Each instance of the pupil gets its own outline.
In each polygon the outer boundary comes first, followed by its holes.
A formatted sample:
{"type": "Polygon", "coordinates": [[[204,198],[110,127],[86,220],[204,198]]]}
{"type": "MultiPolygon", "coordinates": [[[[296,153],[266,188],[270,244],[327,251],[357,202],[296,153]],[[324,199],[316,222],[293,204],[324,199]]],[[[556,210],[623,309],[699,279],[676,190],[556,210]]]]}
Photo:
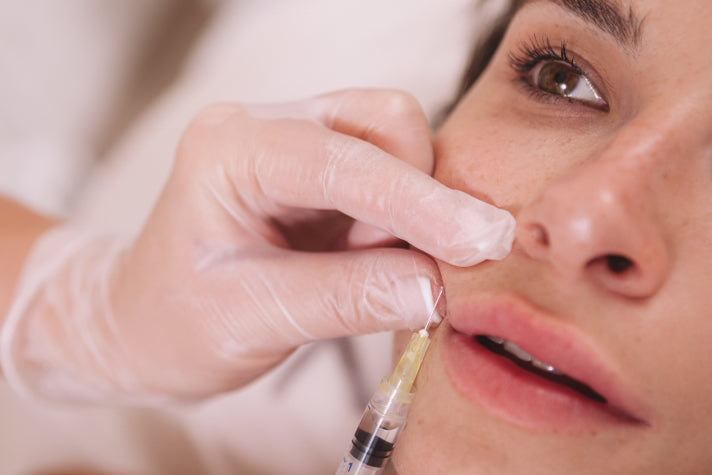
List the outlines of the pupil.
{"type": "Polygon", "coordinates": [[[564,89],[566,88],[566,84],[567,74],[565,71],[558,71],[554,76],[554,78],[555,82],[561,85],[564,89]]]}

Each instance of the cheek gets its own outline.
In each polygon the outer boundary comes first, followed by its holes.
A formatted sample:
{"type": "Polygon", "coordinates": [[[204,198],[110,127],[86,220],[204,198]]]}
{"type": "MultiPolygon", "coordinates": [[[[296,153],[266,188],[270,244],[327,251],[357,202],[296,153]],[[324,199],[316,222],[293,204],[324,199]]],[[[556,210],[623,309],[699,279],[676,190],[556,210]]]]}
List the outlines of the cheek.
{"type": "Polygon", "coordinates": [[[531,191],[531,185],[542,172],[542,168],[533,167],[520,158],[522,149],[518,139],[512,141],[512,132],[508,131],[506,141],[502,131],[491,124],[482,127],[472,126],[473,133],[462,133],[459,127],[443,129],[435,141],[435,151],[436,161],[435,178],[450,187],[461,190],[481,200],[512,210],[518,208],[517,204],[522,203],[531,191]]]}
{"type": "Polygon", "coordinates": [[[434,177],[452,188],[461,190],[477,198],[507,209],[514,214],[535,197],[551,182],[564,175],[573,167],[584,162],[603,142],[601,137],[594,134],[572,134],[565,129],[554,127],[536,127],[512,113],[494,112],[500,105],[490,105],[475,95],[462,104],[451,116],[435,138],[434,145],[436,164],[434,177]]]}

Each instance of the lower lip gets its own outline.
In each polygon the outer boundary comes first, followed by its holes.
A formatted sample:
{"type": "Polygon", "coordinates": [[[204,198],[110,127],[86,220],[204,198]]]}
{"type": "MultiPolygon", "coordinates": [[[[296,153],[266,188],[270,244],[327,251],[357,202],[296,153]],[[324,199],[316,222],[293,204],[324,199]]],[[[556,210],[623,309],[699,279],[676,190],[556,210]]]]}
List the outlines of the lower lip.
{"type": "Polygon", "coordinates": [[[492,353],[475,341],[473,337],[457,332],[448,325],[443,328],[446,334],[441,349],[445,370],[452,384],[463,396],[492,414],[512,424],[529,429],[560,431],[574,434],[596,428],[637,425],[635,421],[615,413],[609,406],[592,400],[566,387],[549,381],[525,371],[504,357],[492,353]]]}

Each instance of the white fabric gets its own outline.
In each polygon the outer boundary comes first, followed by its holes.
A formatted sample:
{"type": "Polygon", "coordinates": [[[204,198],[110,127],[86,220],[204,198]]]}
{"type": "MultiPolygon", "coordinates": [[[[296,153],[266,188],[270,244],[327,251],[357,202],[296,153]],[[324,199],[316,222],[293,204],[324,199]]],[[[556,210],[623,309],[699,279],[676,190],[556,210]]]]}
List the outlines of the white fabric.
{"type": "Polygon", "coordinates": [[[95,155],[102,131],[109,125],[112,111],[120,105],[121,94],[129,77],[130,68],[141,55],[141,49],[169,5],[168,0],[130,0],[124,1],[102,0],[28,0],[22,2],[2,1],[0,5],[0,70],[3,86],[0,91],[0,191],[43,212],[58,215],[64,214],[95,155]]]}
{"type": "MultiPolygon", "coordinates": [[[[478,23],[488,21],[500,2],[478,9],[476,0],[361,0],[357,2],[247,0],[221,3],[212,23],[195,48],[180,78],[140,118],[95,171],[70,214],[78,222],[105,229],[136,230],[150,210],[170,167],[174,148],[187,121],[205,104],[217,101],[272,101],[293,99],[343,87],[390,87],[408,90],[420,99],[431,118],[436,116],[453,95],[474,40],[478,23]]],[[[378,335],[350,340],[357,348],[359,371],[349,373],[344,369],[343,346],[330,341],[304,348],[283,366],[248,389],[195,407],[160,411],[99,408],[46,408],[21,399],[0,384],[0,472],[7,475],[31,474],[40,470],[88,467],[110,474],[308,474],[331,473],[348,444],[362,408],[353,402],[356,391],[365,389],[366,396],[389,368],[390,336],[378,335]],[[363,375],[364,381],[354,386],[347,375],[363,375]]],[[[1,189],[18,188],[16,195],[41,209],[61,212],[88,159],[83,137],[92,137],[97,111],[90,111],[92,104],[105,111],[104,100],[116,91],[111,78],[97,76],[86,82],[96,87],[74,88],[74,96],[84,102],[57,102],[51,109],[77,112],[75,132],[45,127],[31,114],[22,120],[38,135],[19,142],[3,138],[3,155],[0,161],[1,189]],[[32,178],[13,184],[12,175],[32,178]],[[61,185],[46,185],[57,178],[61,185]],[[19,166],[20,156],[28,162],[19,166]]],[[[38,21],[84,32],[82,43],[101,35],[89,20],[73,23],[77,11],[67,10],[62,18],[58,7],[51,18],[25,17],[24,22],[38,21]]],[[[125,58],[134,47],[126,43],[126,51],[106,49],[93,58],[107,60],[103,55],[125,58]]],[[[66,73],[86,77],[86,70],[67,59],[66,73]]],[[[145,11],[144,2],[125,2],[140,17],[145,11]]],[[[123,15],[108,15],[118,23],[117,31],[127,26],[123,15]]],[[[41,89],[46,82],[26,83],[28,92],[41,89]]],[[[110,1],[103,1],[92,8],[106,13],[110,1]]],[[[36,75],[51,76],[52,72],[40,71],[36,75]]]]}

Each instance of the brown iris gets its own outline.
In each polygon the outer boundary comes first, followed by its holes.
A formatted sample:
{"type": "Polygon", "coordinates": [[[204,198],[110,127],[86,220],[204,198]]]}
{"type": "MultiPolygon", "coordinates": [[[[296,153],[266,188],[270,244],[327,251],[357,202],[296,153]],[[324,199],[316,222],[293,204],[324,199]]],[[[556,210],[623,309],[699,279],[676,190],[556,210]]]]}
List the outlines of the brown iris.
{"type": "Polygon", "coordinates": [[[542,66],[537,76],[537,86],[541,89],[550,93],[564,96],[568,96],[576,87],[580,79],[580,74],[573,70],[570,65],[560,62],[551,62],[542,66]]]}

